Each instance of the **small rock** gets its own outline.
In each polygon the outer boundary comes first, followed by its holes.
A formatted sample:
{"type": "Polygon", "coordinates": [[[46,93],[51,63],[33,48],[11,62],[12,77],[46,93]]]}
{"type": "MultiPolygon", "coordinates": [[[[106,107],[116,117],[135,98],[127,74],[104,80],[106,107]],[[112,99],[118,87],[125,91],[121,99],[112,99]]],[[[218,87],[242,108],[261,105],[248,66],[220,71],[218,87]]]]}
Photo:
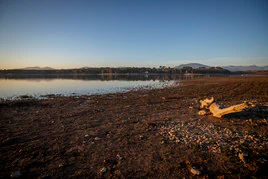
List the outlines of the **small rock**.
{"type": "Polygon", "coordinates": [[[12,177],[10,178],[16,178],[21,176],[22,175],[20,171],[14,171],[16,172],[12,172],[10,176],[12,177]]]}
{"type": "Polygon", "coordinates": [[[103,173],[107,172],[107,168],[105,167],[103,167],[100,172],[103,173]]]}
{"type": "Polygon", "coordinates": [[[245,163],[246,163],[246,159],[245,158],[246,154],[242,153],[239,153],[238,156],[242,162],[243,161],[245,163]]]}
{"type": "Polygon", "coordinates": [[[190,170],[192,174],[197,175],[201,175],[201,172],[200,171],[195,169],[196,168],[191,168],[191,170],[190,170]]]}
{"type": "Polygon", "coordinates": [[[261,159],[263,162],[267,162],[267,160],[263,158],[261,159]]]}
{"type": "Polygon", "coordinates": [[[59,167],[63,167],[64,165],[65,164],[61,163],[60,162],[59,167]]]}
{"type": "Polygon", "coordinates": [[[241,144],[245,143],[245,140],[241,139],[240,138],[240,142],[241,144]]]}
{"type": "Polygon", "coordinates": [[[95,137],[96,142],[97,141],[101,140],[101,138],[99,137],[95,137]]]}
{"type": "Polygon", "coordinates": [[[124,158],[119,154],[117,154],[117,156],[118,160],[122,160],[124,158]]]}
{"type": "Polygon", "coordinates": [[[89,137],[89,134],[86,134],[85,136],[86,138],[89,137]]]}
{"type": "Polygon", "coordinates": [[[202,115],[200,116],[206,115],[206,111],[204,110],[200,110],[198,113],[198,115],[202,115]]]}

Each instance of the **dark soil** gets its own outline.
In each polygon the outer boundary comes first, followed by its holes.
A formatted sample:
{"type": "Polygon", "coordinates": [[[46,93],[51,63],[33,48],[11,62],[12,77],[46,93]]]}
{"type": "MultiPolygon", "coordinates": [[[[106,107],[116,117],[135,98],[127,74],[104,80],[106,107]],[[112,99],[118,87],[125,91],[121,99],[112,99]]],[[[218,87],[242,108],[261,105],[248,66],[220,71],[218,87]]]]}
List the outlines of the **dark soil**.
{"type": "MultiPolygon", "coordinates": [[[[194,167],[203,173],[199,177],[221,177],[238,178],[250,176],[259,177],[268,176],[268,143],[267,139],[268,101],[268,78],[262,77],[218,77],[185,81],[177,86],[160,89],[133,91],[124,93],[75,97],[56,97],[52,99],[45,100],[23,99],[19,101],[8,101],[0,103],[0,126],[1,130],[0,137],[0,178],[10,177],[13,172],[20,171],[22,177],[39,178],[67,178],[71,177],[94,178],[131,178],[135,177],[166,178],[190,178],[195,177],[189,170],[194,167]],[[246,131],[255,138],[247,144],[235,145],[241,151],[233,151],[220,145],[221,151],[217,153],[212,152],[205,147],[201,147],[194,141],[179,143],[172,141],[160,132],[164,127],[175,126],[180,123],[191,124],[196,121],[196,125],[214,125],[220,130],[224,128],[242,134],[246,131]],[[227,106],[238,104],[244,101],[252,101],[257,104],[255,108],[246,112],[227,116],[220,119],[210,116],[197,116],[199,100],[214,95],[216,102],[227,106]],[[239,152],[247,153],[247,163],[243,163],[238,156],[239,152]],[[100,172],[105,167],[108,171],[100,172]]],[[[225,140],[232,145],[236,139],[229,140],[225,140]]],[[[181,133],[177,135],[185,135],[181,133]]]]}

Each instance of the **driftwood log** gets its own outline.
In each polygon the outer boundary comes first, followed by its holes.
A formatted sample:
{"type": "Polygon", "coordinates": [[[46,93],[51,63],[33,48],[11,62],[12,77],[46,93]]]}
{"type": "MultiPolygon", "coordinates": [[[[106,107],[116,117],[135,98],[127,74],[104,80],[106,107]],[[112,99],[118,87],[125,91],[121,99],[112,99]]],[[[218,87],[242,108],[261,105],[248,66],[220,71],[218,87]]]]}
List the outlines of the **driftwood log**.
{"type": "Polygon", "coordinates": [[[220,118],[224,115],[228,114],[241,112],[251,107],[255,107],[254,106],[252,103],[246,102],[239,104],[228,107],[219,106],[215,101],[214,103],[214,99],[213,97],[210,99],[207,98],[203,100],[200,100],[201,105],[200,106],[201,110],[197,113],[200,115],[204,115],[208,113],[203,109],[209,109],[210,113],[215,117],[220,118]]]}
{"type": "Polygon", "coordinates": [[[201,109],[203,109],[210,106],[214,101],[214,97],[211,97],[211,99],[205,98],[207,99],[201,100],[200,101],[201,105],[200,106],[201,109]]]}

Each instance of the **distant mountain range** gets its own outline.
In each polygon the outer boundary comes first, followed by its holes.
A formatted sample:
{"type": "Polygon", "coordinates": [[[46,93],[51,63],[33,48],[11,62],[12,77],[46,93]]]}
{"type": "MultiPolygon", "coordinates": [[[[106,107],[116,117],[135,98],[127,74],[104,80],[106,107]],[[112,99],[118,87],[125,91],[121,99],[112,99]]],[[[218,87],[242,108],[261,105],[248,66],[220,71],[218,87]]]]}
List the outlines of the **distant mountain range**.
{"type": "Polygon", "coordinates": [[[88,69],[92,67],[85,66],[78,69],[88,69]]]}
{"type": "Polygon", "coordinates": [[[206,67],[204,68],[211,67],[209,66],[198,63],[189,63],[187,64],[182,64],[178,66],[174,67],[175,68],[182,69],[180,68],[187,67],[192,67],[194,69],[202,67],[206,67]]]}
{"type": "MultiPolygon", "coordinates": [[[[230,65],[228,66],[219,66],[222,67],[224,69],[231,71],[268,71],[268,66],[258,66],[254,65],[246,66],[238,66],[230,65]]],[[[189,63],[187,64],[183,64],[173,67],[179,69],[180,69],[184,67],[192,67],[194,69],[201,68],[199,67],[208,68],[212,66],[210,66],[198,63],[189,63]]],[[[41,67],[36,66],[32,67],[27,67],[19,69],[20,70],[56,70],[55,68],[47,67],[41,67]]],[[[87,66],[80,68],[81,69],[88,69],[92,67],[85,67],[87,66]]]]}
{"type": "Polygon", "coordinates": [[[246,66],[235,66],[229,65],[231,66],[223,66],[221,67],[230,71],[259,71],[268,70],[268,66],[258,66],[254,65],[246,66]]]}
{"type": "MultiPolygon", "coordinates": [[[[227,66],[219,66],[222,67],[224,69],[231,71],[259,71],[268,70],[268,66],[258,66],[254,65],[246,66],[236,66],[231,65],[227,66]]],[[[174,67],[175,68],[180,68],[178,69],[185,67],[192,67],[194,69],[198,68],[203,67],[207,68],[210,67],[210,66],[198,63],[190,63],[186,64],[182,64],[178,66],[174,67]]]]}
{"type": "Polygon", "coordinates": [[[54,68],[48,67],[40,67],[37,66],[33,67],[28,67],[22,68],[19,70],[56,70],[54,68]]]}

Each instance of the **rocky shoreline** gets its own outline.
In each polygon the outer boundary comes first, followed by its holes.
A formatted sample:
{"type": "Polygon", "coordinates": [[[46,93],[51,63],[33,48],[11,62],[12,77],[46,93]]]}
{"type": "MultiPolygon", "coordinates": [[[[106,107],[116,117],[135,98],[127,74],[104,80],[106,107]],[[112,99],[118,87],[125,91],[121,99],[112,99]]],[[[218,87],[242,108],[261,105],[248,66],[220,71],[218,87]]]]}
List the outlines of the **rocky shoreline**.
{"type": "Polygon", "coordinates": [[[162,89],[140,90],[123,93],[74,97],[55,97],[55,99],[6,101],[0,103],[1,126],[0,163],[0,178],[19,177],[50,178],[61,177],[121,178],[136,177],[169,178],[191,178],[196,176],[203,178],[220,178],[263,177],[268,176],[267,170],[268,162],[268,137],[267,133],[268,119],[268,78],[262,77],[215,77],[184,81],[181,85],[168,87],[162,89]],[[225,116],[219,119],[209,115],[203,116],[198,115],[199,99],[212,96],[224,105],[231,105],[246,101],[253,101],[258,105],[254,108],[239,114],[225,116]]]}

